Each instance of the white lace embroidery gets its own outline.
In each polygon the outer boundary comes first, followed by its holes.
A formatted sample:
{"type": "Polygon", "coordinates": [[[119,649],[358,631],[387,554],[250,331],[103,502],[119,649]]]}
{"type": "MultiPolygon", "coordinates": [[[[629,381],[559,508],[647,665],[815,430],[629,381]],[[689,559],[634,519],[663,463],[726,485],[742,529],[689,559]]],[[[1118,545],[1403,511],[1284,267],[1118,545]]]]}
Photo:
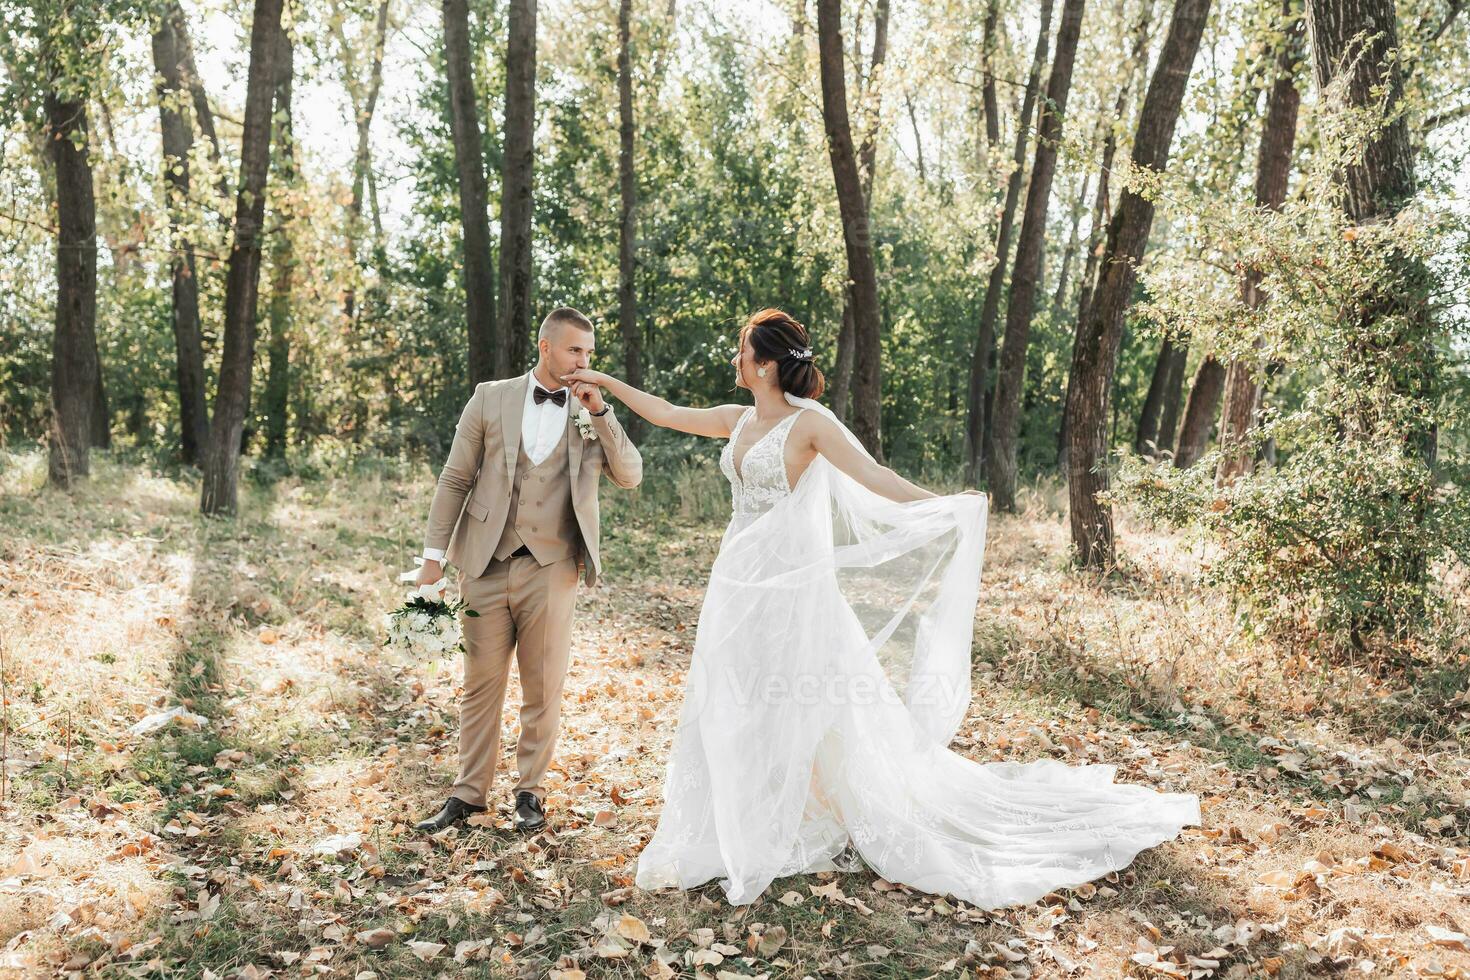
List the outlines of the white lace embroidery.
{"type": "Polygon", "coordinates": [[[785,444],[794,420],[806,409],[800,409],[781,419],[744,452],[737,468],[734,456],[736,444],[746,423],[754,414],[754,407],[746,409],[732,432],[720,456],[721,470],[730,482],[733,514],[738,518],[749,518],[768,510],[778,500],[791,492],[785,461],[785,444]]]}

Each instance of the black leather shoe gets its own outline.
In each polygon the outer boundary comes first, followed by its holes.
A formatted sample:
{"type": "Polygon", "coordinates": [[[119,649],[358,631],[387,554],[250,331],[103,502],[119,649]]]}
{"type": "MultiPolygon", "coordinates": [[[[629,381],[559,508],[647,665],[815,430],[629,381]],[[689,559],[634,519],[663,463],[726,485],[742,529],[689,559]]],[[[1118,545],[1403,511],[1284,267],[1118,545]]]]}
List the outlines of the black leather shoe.
{"type": "Polygon", "coordinates": [[[515,812],[513,822],[516,829],[525,832],[534,832],[544,827],[546,823],[543,806],[539,798],[532,791],[519,791],[516,796],[515,812]]]}
{"type": "Polygon", "coordinates": [[[433,816],[415,824],[416,830],[432,833],[439,831],[463,820],[474,814],[484,812],[487,807],[468,803],[456,797],[451,796],[446,801],[440,811],[433,816]]]}

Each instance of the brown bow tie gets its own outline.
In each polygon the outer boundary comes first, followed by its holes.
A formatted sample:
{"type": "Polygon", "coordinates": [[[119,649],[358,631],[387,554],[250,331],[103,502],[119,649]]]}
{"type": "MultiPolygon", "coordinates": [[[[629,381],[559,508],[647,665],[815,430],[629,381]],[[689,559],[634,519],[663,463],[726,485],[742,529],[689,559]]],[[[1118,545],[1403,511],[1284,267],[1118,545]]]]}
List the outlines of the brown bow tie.
{"type": "Polygon", "coordinates": [[[564,387],[554,392],[549,392],[537,385],[535,385],[533,395],[534,403],[539,405],[547,400],[553,401],[560,407],[564,407],[566,403],[567,391],[564,387]]]}

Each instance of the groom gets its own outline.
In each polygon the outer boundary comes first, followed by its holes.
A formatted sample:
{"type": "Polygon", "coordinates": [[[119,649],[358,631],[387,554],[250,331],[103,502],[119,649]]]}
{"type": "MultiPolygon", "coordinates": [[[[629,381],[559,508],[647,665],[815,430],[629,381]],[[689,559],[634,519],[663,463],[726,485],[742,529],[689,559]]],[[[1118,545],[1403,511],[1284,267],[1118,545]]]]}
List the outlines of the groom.
{"type": "Polygon", "coordinates": [[[438,581],[445,557],[459,569],[458,585],[472,617],[461,617],[465,648],[465,679],[460,711],[459,772],[448,799],[439,812],[415,825],[433,833],[485,809],[498,758],[502,708],[513,652],[522,686],[514,822],[518,829],[531,832],[545,826],[543,779],[552,757],[559,728],[562,688],[568,661],[579,565],[591,587],[600,573],[598,487],[603,471],[617,487],[635,488],[642,478],[642,458],[594,384],[578,382],[567,388],[562,376],[587,367],[595,346],[592,321],[573,308],[561,307],[548,314],[538,331],[538,362],[526,376],[479,383],[462,413],[430,507],[419,583],[438,581]]]}

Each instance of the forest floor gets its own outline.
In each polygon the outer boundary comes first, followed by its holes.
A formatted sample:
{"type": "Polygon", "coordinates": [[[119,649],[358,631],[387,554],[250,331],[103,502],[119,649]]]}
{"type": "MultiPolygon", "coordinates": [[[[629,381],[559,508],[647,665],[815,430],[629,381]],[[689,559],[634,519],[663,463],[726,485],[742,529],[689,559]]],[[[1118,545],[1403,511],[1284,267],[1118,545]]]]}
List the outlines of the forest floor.
{"type": "MultiPolygon", "coordinates": [[[[604,488],[605,580],[581,595],[546,833],[527,839],[510,830],[507,798],[477,827],[426,838],[409,825],[438,806],[454,773],[457,666],[397,668],[380,656],[379,616],[402,597],[394,578],[415,552],[434,477],[427,467],[359,466],[352,475],[245,482],[237,521],[200,519],[196,484],[94,455],[94,479],[71,496],[45,489],[43,454],[0,454],[0,625],[5,681],[4,799],[0,813],[0,975],[229,976],[678,976],[1287,977],[1329,974],[1470,977],[1470,766],[1466,650],[1402,674],[1280,650],[1242,633],[1224,602],[1197,588],[1199,549],[1121,520],[1127,564],[1106,580],[1069,571],[1058,493],[1033,488],[1020,515],[992,520],[975,635],[975,698],[954,747],[975,760],[1052,758],[1117,764],[1119,779],[1201,795],[1204,824],[1140,855],[1127,870],[1021,908],[987,911],[894,885],[863,871],[782,878],[753,906],[730,907],[715,881],[691,892],[644,893],[631,886],[636,856],[659,818],[662,779],[707,571],[721,533],[718,489],[704,483],[704,518],[604,488]],[[152,732],[129,729],[174,706],[188,712],[152,732]]],[[[500,795],[508,797],[519,692],[513,679],[506,703],[500,795]]]]}

